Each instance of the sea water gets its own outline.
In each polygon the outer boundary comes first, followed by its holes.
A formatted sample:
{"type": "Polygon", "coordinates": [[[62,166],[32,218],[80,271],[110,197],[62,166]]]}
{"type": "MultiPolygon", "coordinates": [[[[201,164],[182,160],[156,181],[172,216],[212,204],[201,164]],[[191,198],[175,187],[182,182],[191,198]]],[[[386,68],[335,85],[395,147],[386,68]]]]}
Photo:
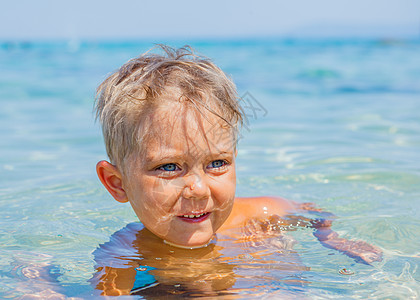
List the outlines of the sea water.
{"type": "MultiPolygon", "coordinates": [[[[361,264],[336,251],[322,247],[309,229],[289,233],[297,241],[294,250],[308,270],[301,277],[306,283],[299,288],[299,294],[315,299],[332,298],[413,299],[419,297],[420,227],[420,41],[352,40],[302,40],[268,39],[256,40],[171,41],[167,43],[177,47],[189,43],[199,52],[213,59],[236,82],[248,119],[241,133],[237,163],[237,196],[276,195],[302,202],[312,202],[338,216],[332,226],[342,237],[352,240],[362,240],[382,248],[384,261],[367,265],[361,264]],[[343,269],[350,270],[352,275],[344,275],[343,269]]],[[[96,87],[107,75],[129,59],[153,47],[152,41],[100,42],[4,42],[0,47],[0,298],[12,298],[36,292],[38,266],[48,274],[40,285],[72,297],[88,297],[95,294],[89,280],[95,272],[93,252],[98,246],[109,241],[112,234],[137,219],[129,205],[119,204],[109,196],[96,177],[95,163],[106,158],[99,125],[94,122],[93,105],[96,87]]],[[[277,297],[280,290],[289,290],[288,282],[279,280],[282,270],[272,267],[265,282],[258,269],[244,268],[236,271],[255,286],[232,285],[230,297],[277,297]]],[[[295,290],[294,284],[290,284],[291,295],[295,290]]]]}

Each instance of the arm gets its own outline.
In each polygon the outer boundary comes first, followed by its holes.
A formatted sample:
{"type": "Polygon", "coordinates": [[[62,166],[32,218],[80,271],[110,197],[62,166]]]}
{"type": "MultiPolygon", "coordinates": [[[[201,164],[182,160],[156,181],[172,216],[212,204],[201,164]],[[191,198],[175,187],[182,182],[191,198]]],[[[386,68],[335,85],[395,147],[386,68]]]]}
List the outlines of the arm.
{"type": "Polygon", "coordinates": [[[287,230],[294,230],[298,227],[303,227],[315,229],[313,233],[323,246],[339,251],[361,263],[368,264],[373,262],[382,260],[382,251],[377,247],[371,245],[363,241],[351,241],[340,237],[331,227],[333,221],[336,217],[333,213],[327,212],[317,207],[312,203],[302,203],[300,204],[293,202],[297,212],[304,213],[314,214],[321,218],[314,219],[294,214],[286,215],[280,218],[271,216],[270,221],[271,222],[279,225],[287,230]]]}
{"type": "Polygon", "coordinates": [[[373,262],[382,260],[382,251],[378,248],[367,243],[363,241],[351,241],[344,238],[340,238],[336,232],[331,229],[331,225],[332,221],[322,219],[312,220],[312,226],[315,230],[313,234],[320,242],[324,246],[328,248],[337,250],[354,259],[358,262],[369,264],[373,262]]]}
{"type": "Polygon", "coordinates": [[[316,207],[311,203],[304,203],[299,206],[301,210],[320,215],[323,218],[310,220],[311,227],[315,229],[314,234],[323,246],[339,251],[361,263],[369,264],[375,261],[382,261],[382,250],[363,241],[350,241],[344,238],[340,238],[336,232],[331,229],[332,222],[335,217],[332,213],[322,211],[322,210],[316,207]]]}
{"type": "Polygon", "coordinates": [[[337,250],[348,256],[356,259],[356,261],[368,264],[382,259],[382,252],[380,249],[362,241],[350,241],[344,238],[340,238],[337,233],[331,229],[332,222],[336,217],[333,213],[327,212],[317,207],[312,203],[299,203],[281,198],[277,197],[255,197],[253,198],[237,198],[235,201],[234,209],[226,224],[223,229],[233,228],[243,226],[247,220],[254,219],[260,220],[259,225],[261,231],[266,232],[271,230],[278,231],[290,231],[295,230],[300,227],[315,229],[314,236],[318,238],[322,245],[328,248],[337,250]],[[309,214],[319,216],[319,219],[307,218],[298,214],[309,214]]]}

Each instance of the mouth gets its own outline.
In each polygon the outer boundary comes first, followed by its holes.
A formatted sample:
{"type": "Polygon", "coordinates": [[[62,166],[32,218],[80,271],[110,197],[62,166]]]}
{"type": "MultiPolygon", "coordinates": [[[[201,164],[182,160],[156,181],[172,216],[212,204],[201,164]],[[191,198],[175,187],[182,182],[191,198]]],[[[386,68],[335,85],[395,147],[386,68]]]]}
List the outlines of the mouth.
{"type": "Polygon", "coordinates": [[[207,213],[192,214],[188,214],[179,216],[177,217],[186,222],[194,223],[201,222],[205,220],[209,217],[210,213],[211,212],[205,212],[207,213]]]}

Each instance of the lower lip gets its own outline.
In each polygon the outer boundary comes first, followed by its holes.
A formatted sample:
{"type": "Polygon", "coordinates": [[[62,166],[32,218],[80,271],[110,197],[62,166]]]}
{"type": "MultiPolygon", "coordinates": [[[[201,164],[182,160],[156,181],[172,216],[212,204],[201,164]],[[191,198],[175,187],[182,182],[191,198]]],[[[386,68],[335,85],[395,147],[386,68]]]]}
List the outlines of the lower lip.
{"type": "Polygon", "coordinates": [[[197,218],[188,218],[181,216],[177,217],[186,222],[193,223],[197,223],[201,222],[205,220],[209,217],[210,213],[205,213],[205,214],[197,218]]]}

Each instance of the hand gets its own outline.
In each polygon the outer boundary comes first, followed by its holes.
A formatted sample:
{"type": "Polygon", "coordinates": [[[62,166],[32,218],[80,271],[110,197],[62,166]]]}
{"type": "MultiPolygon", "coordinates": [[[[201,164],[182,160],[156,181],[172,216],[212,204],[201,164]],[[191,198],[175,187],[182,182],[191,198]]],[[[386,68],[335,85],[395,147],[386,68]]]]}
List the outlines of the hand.
{"type": "Polygon", "coordinates": [[[346,255],[353,258],[357,261],[366,264],[370,264],[373,262],[382,260],[382,252],[379,248],[369,244],[363,241],[350,241],[344,238],[340,238],[337,233],[327,227],[321,227],[315,231],[314,234],[322,244],[326,247],[337,250],[344,253],[346,255]]]}
{"type": "Polygon", "coordinates": [[[379,248],[369,244],[363,241],[350,241],[346,240],[346,242],[348,249],[345,249],[343,252],[350,257],[352,257],[358,261],[366,264],[370,264],[377,261],[382,261],[382,252],[379,248]]]}

